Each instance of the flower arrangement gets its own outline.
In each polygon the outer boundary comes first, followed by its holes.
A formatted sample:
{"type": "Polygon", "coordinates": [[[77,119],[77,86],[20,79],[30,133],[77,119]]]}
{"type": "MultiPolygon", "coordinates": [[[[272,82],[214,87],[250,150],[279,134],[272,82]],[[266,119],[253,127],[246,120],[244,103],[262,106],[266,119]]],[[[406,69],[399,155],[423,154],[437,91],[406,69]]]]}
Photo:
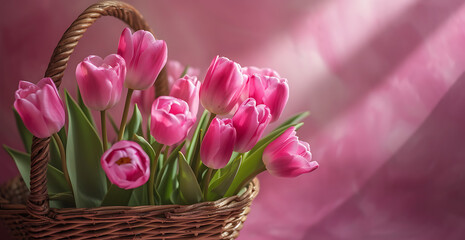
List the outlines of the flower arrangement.
{"type": "MultiPolygon", "coordinates": [[[[71,207],[88,208],[103,206],[127,206],[177,204],[192,204],[203,201],[211,201],[239,194],[244,187],[261,172],[268,170],[271,174],[282,177],[293,177],[318,169],[318,163],[313,161],[309,144],[298,139],[296,132],[302,125],[301,120],[309,114],[305,112],[291,117],[264,137],[264,133],[269,123],[278,120],[288,100],[289,90],[287,80],[271,69],[261,69],[254,67],[244,67],[224,57],[216,57],[212,62],[202,83],[197,78],[198,71],[175,62],[167,62],[167,46],[164,41],[155,39],[150,32],[140,30],[133,33],[127,28],[121,33],[117,53],[103,58],[93,55],[87,57],[75,67],[78,86],[77,102],[65,91],[64,102],[51,78],[43,78],[37,85],[21,80],[15,95],[14,107],[18,126],[25,147],[29,151],[33,135],[39,138],[52,137],[47,175],[47,182],[50,205],[55,208],[71,207]],[[167,65],[171,88],[169,96],[155,97],[154,83],[165,64],[167,65]],[[128,90],[119,127],[106,111],[120,102],[124,87],[128,90]],[[117,137],[109,141],[107,137],[107,121],[111,122],[117,137]],[[98,132],[91,110],[100,112],[101,132],[98,132]],[[198,118],[199,103],[206,109],[198,118]],[[127,119],[132,106],[132,116],[127,119]],[[65,118],[69,123],[65,129],[65,118]]],[[[5,147],[16,163],[25,183],[29,185],[30,152],[21,152],[5,147]]]]}

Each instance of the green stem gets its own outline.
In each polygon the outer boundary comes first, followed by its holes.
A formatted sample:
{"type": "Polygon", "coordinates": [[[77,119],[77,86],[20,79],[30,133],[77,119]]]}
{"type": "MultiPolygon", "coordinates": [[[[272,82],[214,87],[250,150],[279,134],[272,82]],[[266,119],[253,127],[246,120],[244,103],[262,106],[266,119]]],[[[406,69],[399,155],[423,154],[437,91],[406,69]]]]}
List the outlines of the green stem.
{"type": "Polygon", "coordinates": [[[105,152],[108,148],[107,134],[106,121],[106,110],[104,110],[100,112],[101,114],[101,125],[102,139],[102,143],[103,151],[105,152]]]}
{"type": "Polygon", "coordinates": [[[163,144],[160,144],[160,146],[157,150],[156,148],[156,154],[154,160],[151,165],[151,169],[149,183],[148,187],[149,193],[149,201],[151,205],[155,205],[154,193],[155,175],[157,169],[158,163],[158,159],[162,150],[163,146],[163,144]]]}
{"type": "Polygon", "coordinates": [[[73,190],[72,185],[70,180],[69,175],[67,168],[66,159],[66,155],[65,151],[64,146],[60,138],[57,133],[54,133],[53,136],[58,146],[60,153],[61,160],[62,166],[62,170],[64,174],[66,180],[69,186],[72,193],[73,193],[73,190]]]}
{"type": "Polygon", "coordinates": [[[212,168],[208,168],[205,178],[203,189],[204,193],[204,200],[207,201],[208,191],[209,186],[212,175],[213,170],[212,168]]]}
{"type": "Polygon", "coordinates": [[[132,89],[128,89],[127,95],[123,112],[122,118],[118,135],[118,141],[122,140],[122,139],[124,132],[128,115],[129,108],[132,95],[134,90],[132,89]]]}
{"type": "Polygon", "coordinates": [[[161,180],[162,176],[164,173],[169,163],[168,161],[169,159],[168,155],[169,151],[169,147],[168,145],[165,149],[164,156],[164,160],[163,165],[158,174],[155,183],[155,188],[158,188],[161,180]]]}

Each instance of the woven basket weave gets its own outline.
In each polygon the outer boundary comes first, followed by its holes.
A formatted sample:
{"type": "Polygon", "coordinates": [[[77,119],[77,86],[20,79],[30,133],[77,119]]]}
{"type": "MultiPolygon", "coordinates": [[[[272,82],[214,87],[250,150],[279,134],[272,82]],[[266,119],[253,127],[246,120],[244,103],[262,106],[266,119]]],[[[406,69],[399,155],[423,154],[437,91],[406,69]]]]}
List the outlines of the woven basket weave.
{"type": "MultiPolygon", "coordinates": [[[[41,139],[34,137],[31,149],[30,193],[20,177],[15,178],[0,187],[0,216],[9,228],[13,236],[19,239],[162,239],[236,239],[249,211],[251,203],[258,193],[259,187],[257,178],[251,182],[244,193],[239,196],[230,197],[211,202],[206,202],[190,205],[172,205],[128,207],[124,206],[92,208],[87,209],[79,208],[69,208],[55,209],[49,207],[47,188],[46,169],[49,158],[49,138],[41,139]]],[[[70,56],[86,29],[102,16],[113,16],[123,21],[135,30],[150,30],[140,13],[130,5],[115,1],[105,1],[93,5],[86,9],[71,25],[63,35],[54,51],[44,76],[52,78],[58,88],[59,87],[70,56]]],[[[162,70],[156,82],[156,96],[164,95],[168,92],[166,75],[166,71],[162,70]]]]}

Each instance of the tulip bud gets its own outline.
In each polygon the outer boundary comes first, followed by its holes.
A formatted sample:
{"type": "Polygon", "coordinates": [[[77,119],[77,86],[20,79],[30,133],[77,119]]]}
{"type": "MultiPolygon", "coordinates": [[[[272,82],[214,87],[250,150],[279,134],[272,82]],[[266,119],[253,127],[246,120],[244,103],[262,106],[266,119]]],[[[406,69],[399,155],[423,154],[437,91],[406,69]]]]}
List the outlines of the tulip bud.
{"type": "Polygon", "coordinates": [[[204,108],[213,113],[219,115],[223,115],[228,113],[233,109],[240,97],[245,85],[244,82],[244,78],[242,74],[240,65],[226,58],[218,56],[212,61],[200,90],[200,100],[204,108]]]}
{"type": "Polygon", "coordinates": [[[248,82],[248,97],[253,98],[257,101],[257,104],[264,104],[270,108],[270,112],[272,117],[271,122],[276,121],[280,116],[288,100],[289,96],[289,87],[286,79],[276,77],[262,76],[255,74],[250,76],[248,82]]]}
{"type": "Polygon", "coordinates": [[[275,77],[280,78],[280,75],[275,71],[271,69],[267,68],[259,68],[252,66],[250,67],[243,67],[242,69],[242,73],[247,75],[250,76],[256,74],[260,76],[264,76],[275,77]]]}
{"type": "Polygon", "coordinates": [[[200,150],[200,155],[203,163],[210,168],[219,169],[225,167],[228,163],[231,157],[233,150],[235,142],[236,136],[236,131],[233,126],[231,119],[222,119],[214,118],[209,127],[204,137],[200,150]]]}
{"type": "Polygon", "coordinates": [[[114,106],[120,99],[122,93],[124,80],[126,75],[126,64],[124,59],[120,56],[116,54],[111,54],[103,59],[98,56],[92,55],[87,57],[77,65],[76,72],[76,79],[85,105],[94,110],[101,111],[106,110],[114,106]]]}
{"type": "Polygon", "coordinates": [[[256,100],[250,98],[245,101],[242,104],[238,109],[232,119],[234,128],[236,129],[236,141],[234,151],[243,153],[251,150],[261,137],[265,129],[269,123],[271,119],[270,111],[269,108],[262,104],[260,105],[256,105],[256,100]]]}
{"type": "Polygon", "coordinates": [[[142,90],[146,89],[153,85],[162,68],[163,68],[167,60],[167,47],[165,41],[161,40],[155,40],[154,36],[149,31],[140,30],[132,34],[129,28],[125,28],[122,33],[119,41],[118,50],[118,54],[122,56],[126,60],[126,64],[128,69],[125,84],[126,87],[131,89],[142,90]]]}
{"type": "Polygon", "coordinates": [[[168,96],[161,96],[155,100],[152,106],[150,132],[157,142],[170,146],[180,142],[185,139],[195,120],[190,114],[188,104],[183,100],[168,96]]]}
{"type": "Polygon", "coordinates": [[[116,143],[101,156],[101,163],[102,167],[111,183],[116,185],[121,188],[126,189],[131,189],[136,188],[146,183],[150,176],[150,158],[140,146],[135,142],[123,140],[116,143]]]}
{"type": "Polygon", "coordinates": [[[310,151],[310,147],[308,143],[303,141],[300,141],[296,135],[295,127],[291,127],[267,146],[264,150],[262,159],[267,169],[271,174],[282,177],[295,177],[301,174],[313,171],[318,168],[319,164],[315,161],[312,161],[312,155],[310,151]]]}
{"type": "Polygon", "coordinates": [[[194,119],[197,115],[199,104],[199,94],[201,83],[197,81],[197,77],[191,77],[187,75],[175,81],[170,92],[170,96],[172,96],[183,100],[187,102],[191,113],[194,119]]]}
{"type": "MultiPolygon", "coordinates": [[[[169,87],[170,90],[175,81],[184,76],[181,75],[184,73],[185,68],[186,67],[179,62],[175,60],[168,60],[168,61],[166,65],[167,78],[169,87]]],[[[199,76],[200,72],[200,70],[196,68],[188,67],[187,71],[184,75],[193,76],[199,76]]]]}
{"type": "Polygon", "coordinates": [[[156,98],[155,86],[153,84],[152,86],[145,90],[135,90],[133,93],[132,98],[131,100],[133,104],[137,104],[138,107],[141,112],[142,116],[146,117],[150,116],[151,110],[152,105],[156,98]]]}
{"type": "Polygon", "coordinates": [[[20,81],[18,89],[15,93],[15,97],[14,106],[26,127],[33,135],[39,138],[46,138],[57,132],[64,126],[65,120],[65,114],[64,105],[59,95],[57,88],[51,78],[44,78],[36,85],[26,81],[20,81]]]}

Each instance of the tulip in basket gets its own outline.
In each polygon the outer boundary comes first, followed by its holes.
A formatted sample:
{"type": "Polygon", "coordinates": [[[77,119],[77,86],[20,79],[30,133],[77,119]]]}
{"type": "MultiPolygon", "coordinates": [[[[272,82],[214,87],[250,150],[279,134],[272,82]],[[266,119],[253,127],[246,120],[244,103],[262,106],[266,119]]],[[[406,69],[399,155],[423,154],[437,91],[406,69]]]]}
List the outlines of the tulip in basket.
{"type": "Polygon", "coordinates": [[[0,198],[0,214],[17,238],[75,239],[130,239],[139,238],[162,239],[235,239],[249,210],[251,202],[258,192],[256,175],[266,170],[277,176],[292,177],[314,170],[319,166],[311,157],[309,144],[297,138],[296,132],[307,113],[296,114],[265,136],[264,132],[269,123],[278,120],[288,99],[288,81],[273,70],[253,67],[244,67],[224,57],[214,58],[202,82],[197,79],[198,70],[190,68],[181,68],[178,62],[167,63],[167,46],[165,42],[154,37],[138,12],[128,4],[116,2],[102,2],[89,7],[69,28],[56,48],[45,77],[36,84],[21,80],[15,95],[14,107],[19,130],[28,152],[21,152],[5,147],[16,163],[25,185],[17,179],[2,187],[0,198]],[[116,53],[103,57],[90,55],[77,65],[75,73],[78,88],[77,101],[65,90],[61,97],[58,88],[70,54],[87,27],[101,15],[115,16],[127,22],[136,32],[126,28],[122,32],[116,53]],[[124,106],[121,120],[114,120],[106,111],[121,102],[124,106]],[[95,125],[93,111],[100,113],[100,128],[95,125]],[[113,129],[116,137],[108,139],[107,129],[113,129]],[[205,110],[202,114],[198,114],[200,104],[205,110]],[[121,101],[126,88],[127,92],[125,101],[121,101]]]}

